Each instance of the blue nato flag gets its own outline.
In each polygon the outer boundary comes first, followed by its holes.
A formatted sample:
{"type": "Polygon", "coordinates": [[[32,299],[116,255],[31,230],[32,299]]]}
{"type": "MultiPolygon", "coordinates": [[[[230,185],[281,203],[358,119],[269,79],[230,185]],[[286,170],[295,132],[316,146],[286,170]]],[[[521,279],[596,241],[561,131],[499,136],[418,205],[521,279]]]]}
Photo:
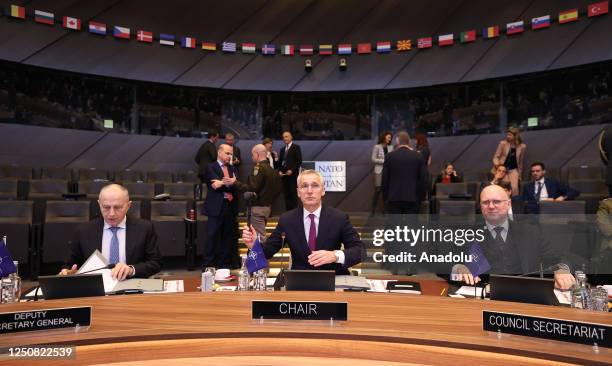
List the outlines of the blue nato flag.
{"type": "Polygon", "coordinates": [[[254,243],[247,256],[246,262],[246,266],[250,275],[260,269],[266,268],[268,265],[268,261],[265,256],[262,245],[261,244],[259,238],[257,238],[254,243]]]}
{"type": "Polygon", "coordinates": [[[12,258],[4,240],[2,238],[0,241],[0,277],[4,277],[8,275],[17,271],[12,258]]]}

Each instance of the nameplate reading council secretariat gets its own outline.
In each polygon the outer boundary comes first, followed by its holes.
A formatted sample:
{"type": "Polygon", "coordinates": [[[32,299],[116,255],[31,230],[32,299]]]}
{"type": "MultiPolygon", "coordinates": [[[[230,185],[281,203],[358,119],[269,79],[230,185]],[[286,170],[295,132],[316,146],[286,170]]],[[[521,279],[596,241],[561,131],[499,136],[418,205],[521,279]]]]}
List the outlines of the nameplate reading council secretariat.
{"type": "Polygon", "coordinates": [[[608,325],[564,320],[559,319],[527,316],[518,314],[498,312],[483,311],[483,329],[487,331],[498,331],[506,333],[577,343],[592,345],[596,343],[598,346],[612,348],[612,327],[608,325]]]}
{"type": "Polygon", "coordinates": [[[344,302],[299,301],[280,301],[252,300],[252,319],[283,319],[306,320],[329,320],[346,321],[348,316],[348,303],[344,302]]]}
{"type": "Polygon", "coordinates": [[[91,325],[91,317],[92,309],[89,305],[88,307],[76,307],[33,310],[14,312],[0,313],[0,334],[28,331],[44,330],[66,328],[74,327],[78,326],[87,327],[91,325]]]}

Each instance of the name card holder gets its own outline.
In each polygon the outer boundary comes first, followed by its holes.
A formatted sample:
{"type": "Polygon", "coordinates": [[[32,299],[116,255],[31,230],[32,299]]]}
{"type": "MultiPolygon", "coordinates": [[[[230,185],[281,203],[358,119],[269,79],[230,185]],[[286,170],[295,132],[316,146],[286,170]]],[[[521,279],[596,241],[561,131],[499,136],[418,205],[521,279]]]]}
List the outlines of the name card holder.
{"type": "Polygon", "coordinates": [[[266,320],[288,320],[293,321],[297,320],[320,321],[329,321],[332,327],[337,321],[348,321],[348,302],[308,301],[283,301],[261,300],[252,300],[252,319],[258,321],[261,325],[266,320]]]}
{"type": "Polygon", "coordinates": [[[4,334],[31,331],[43,331],[60,329],[77,333],[87,331],[91,325],[92,306],[86,306],[84,307],[75,307],[61,308],[41,309],[24,311],[0,313],[0,334],[4,334]]]}

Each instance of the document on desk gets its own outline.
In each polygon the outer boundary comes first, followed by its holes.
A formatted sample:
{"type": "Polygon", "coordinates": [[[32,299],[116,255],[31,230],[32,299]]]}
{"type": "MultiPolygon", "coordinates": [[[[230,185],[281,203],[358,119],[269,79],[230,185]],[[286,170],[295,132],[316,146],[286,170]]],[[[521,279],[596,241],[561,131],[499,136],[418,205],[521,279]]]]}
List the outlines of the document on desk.
{"type": "Polygon", "coordinates": [[[461,295],[467,297],[481,297],[483,288],[481,287],[466,286],[462,286],[454,293],[457,295],[461,295]]]}
{"type": "Polygon", "coordinates": [[[335,287],[345,289],[343,288],[364,289],[370,289],[370,285],[365,277],[358,276],[342,275],[337,275],[335,278],[335,287]]]}
{"type": "Polygon", "coordinates": [[[570,305],[571,303],[572,293],[570,290],[564,291],[562,291],[558,289],[554,289],[555,296],[556,296],[560,304],[570,305]]]}
{"type": "Polygon", "coordinates": [[[96,250],[86,261],[77,272],[77,274],[87,273],[90,274],[95,274],[97,273],[102,274],[105,293],[112,292],[119,281],[112,278],[111,273],[111,269],[106,268],[109,263],[107,259],[103,256],[99,250],[96,250]]]}

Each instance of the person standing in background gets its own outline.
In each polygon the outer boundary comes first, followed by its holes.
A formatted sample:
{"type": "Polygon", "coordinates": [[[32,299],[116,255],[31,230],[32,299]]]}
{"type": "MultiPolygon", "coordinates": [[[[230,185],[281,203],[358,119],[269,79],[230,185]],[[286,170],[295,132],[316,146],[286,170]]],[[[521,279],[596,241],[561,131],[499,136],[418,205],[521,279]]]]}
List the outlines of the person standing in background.
{"type": "Polygon", "coordinates": [[[499,143],[492,160],[495,167],[502,165],[506,167],[507,175],[512,187],[512,195],[516,197],[519,193],[519,184],[523,169],[523,163],[526,150],[526,144],[523,143],[520,134],[519,129],[515,127],[510,127],[507,131],[506,138],[499,143]]]}
{"type": "Polygon", "coordinates": [[[386,131],[379,135],[378,143],[373,148],[371,156],[371,159],[374,164],[374,174],[375,190],[373,196],[371,208],[372,217],[375,213],[381,190],[381,186],[383,166],[385,158],[389,152],[393,151],[393,146],[391,145],[392,139],[392,134],[390,131],[386,131]]]}
{"type": "Polygon", "coordinates": [[[241,161],[241,156],[240,149],[235,144],[235,137],[233,133],[229,132],[225,134],[225,143],[230,146],[231,146],[233,150],[232,165],[239,169],[242,159],[241,161]]]}
{"type": "Polygon", "coordinates": [[[425,134],[421,133],[417,133],[415,137],[416,141],[416,151],[420,153],[423,157],[426,165],[428,168],[431,164],[431,153],[428,144],[427,136],[425,134]]]}
{"type": "Polygon", "coordinates": [[[602,160],[607,167],[607,171],[605,180],[608,187],[609,192],[609,196],[612,197],[612,162],[610,161],[612,158],[612,126],[608,125],[605,130],[601,133],[599,141],[599,149],[602,160]]]}
{"type": "Polygon", "coordinates": [[[218,140],[219,136],[215,130],[211,130],[208,134],[208,140],[202,144],[197,153],[195,157],[195,161],[198,165],[198,175],[200,179],[201,183],[206,183],[204,177],[207,168],[209,164],[217,159],[217,151],[216,144],[218,140]]]}
{"type": "Polygon", "coordinates": [[[264,138],[262,142],[262,144],[266,147],[267,151],[266,158],[273,169],[277,169],[278,167],[278,154],[274,151],[273,150],[273,140],[270,138],[264,138]]]}
{"type": "Polygon", "coordinates": [[[283,190],[284,194],[286,209],[287,211],[298,207],[297,188],[297,179],[302,161],[301,147],[292,141],[293,137],[289,131],[285,131],[282,135],[285,146],[280,150],[279,165],[279,175],[282,179],[283,190]]]}

